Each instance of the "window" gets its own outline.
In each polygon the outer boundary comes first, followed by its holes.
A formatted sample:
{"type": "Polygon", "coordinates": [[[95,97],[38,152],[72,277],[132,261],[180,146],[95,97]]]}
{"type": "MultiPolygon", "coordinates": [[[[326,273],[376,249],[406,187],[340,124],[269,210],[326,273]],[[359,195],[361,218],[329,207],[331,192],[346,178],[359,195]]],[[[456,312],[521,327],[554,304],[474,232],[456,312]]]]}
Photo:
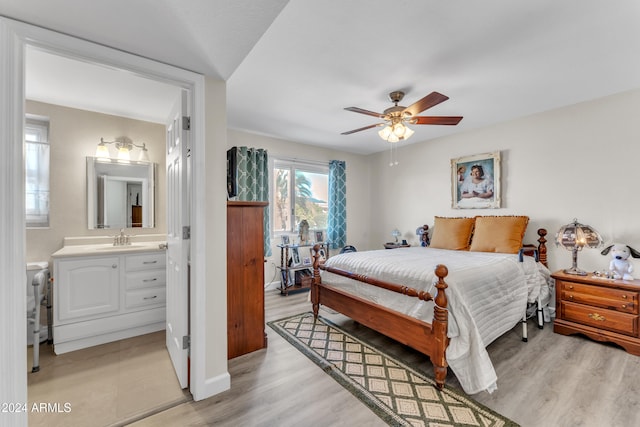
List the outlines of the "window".
{"type": "Polygon", "coordinates": [[[272,175],[273,179],[272,212],[274,234],[287,233],[295,233],[300,221],[307,220],[311,230],[323,230],[327,228],[328,208],[328,165],[275,159],[272,175]]]}
{"type": "Polygon", "coordinates": [[[28,116],[25,123],[25,188],[26,192],[25,199],[26,227],[49,227],[49,199],[50,195],[49,182],[50,147],[48,139],[48,132],[49,124],[47,119],[28,116]]]}

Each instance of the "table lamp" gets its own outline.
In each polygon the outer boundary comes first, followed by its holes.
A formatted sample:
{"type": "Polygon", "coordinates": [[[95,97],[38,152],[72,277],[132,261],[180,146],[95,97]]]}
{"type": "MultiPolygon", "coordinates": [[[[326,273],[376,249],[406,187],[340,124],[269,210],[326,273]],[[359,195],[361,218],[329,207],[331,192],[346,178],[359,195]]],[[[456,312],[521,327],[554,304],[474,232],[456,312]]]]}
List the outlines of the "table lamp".
{"type": "Polygon", "coordinates": [[[585,247],[595,248],[602,245],[603,241],[599,233],[589,225],[579,224],[575,218],[573,222],[563,226],[557,231],[555,240],[557,246],[561,246],[568,250],[572,251],[572,267],[564,270],[565,273],[570,274],[585,276],[587,272],[577,267],[577,253],[585,247]]]}

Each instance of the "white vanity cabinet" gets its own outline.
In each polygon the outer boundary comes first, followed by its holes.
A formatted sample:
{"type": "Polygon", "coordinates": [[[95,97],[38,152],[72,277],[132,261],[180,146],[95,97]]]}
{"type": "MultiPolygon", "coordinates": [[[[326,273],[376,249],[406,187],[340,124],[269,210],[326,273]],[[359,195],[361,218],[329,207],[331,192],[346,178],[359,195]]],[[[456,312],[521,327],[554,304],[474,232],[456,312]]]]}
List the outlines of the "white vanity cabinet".
{"type": "Polygon", "coordinates": [[[54,316],[53,329],[55,354],[60,354],[79,349],[165,329],[166,311],[165,307],[166,295],[166,255],[164,251],[132,252],[97,254],[54,257],[54,316]]]}

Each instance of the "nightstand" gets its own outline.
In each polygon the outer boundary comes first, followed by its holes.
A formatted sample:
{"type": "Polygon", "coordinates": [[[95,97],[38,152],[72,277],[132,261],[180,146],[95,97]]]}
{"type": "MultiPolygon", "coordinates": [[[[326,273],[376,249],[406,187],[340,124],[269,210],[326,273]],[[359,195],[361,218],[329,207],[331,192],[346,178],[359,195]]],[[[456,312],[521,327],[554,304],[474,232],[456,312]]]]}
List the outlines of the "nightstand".
{"type": "Polygon", "coordinates": [[[556,318],[554,322],[554,332],[565,335],[580,333],[596,341],[615,343],[624,348],[628,353],[640,356],[639,310],[638,305],[640,297],[640,280],[627,281],[593,277],[590,273],[587,277],[569,274],[560,271],[551,275],[556,281],[556,318]]]}

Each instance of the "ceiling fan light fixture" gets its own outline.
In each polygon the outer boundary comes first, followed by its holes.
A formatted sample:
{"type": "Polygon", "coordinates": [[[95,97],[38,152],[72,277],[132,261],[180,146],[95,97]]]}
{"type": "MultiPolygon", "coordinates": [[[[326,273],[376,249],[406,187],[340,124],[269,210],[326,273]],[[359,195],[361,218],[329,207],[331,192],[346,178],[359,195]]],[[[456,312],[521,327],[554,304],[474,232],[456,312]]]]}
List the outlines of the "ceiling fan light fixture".
{"type": "Polygon", "coordinates": [[[405,126],[402,122],[398,122],[393,125],[393,132],[398,138],[403,139],[407,128],[405,126]]]}
{"type": "Polygon", "coordinates": [[[388,141],[389,138],[392,133],[392,129],[389,125],[386,126],[378,132],[378,133],[382,140],[388,141]]]}
{"type": "Polygon", "coordinates": [[[409,127],[405,126],[405,130],[404,137],[405,140],[411,137],[415,132],[411,129],[409,127]]]}
{"type": "Polygon", "coordinates": [[[356,107],[347,107],[346,110],[375,117],[383,120],[383,122],[366,126],[346,132],[341,135],[347,135],[376,127],[384,127],[378,131],[380,138],[388,142],[396,142],[410,138],[415,132],[406,125],[457,125],[462,118],[457,116],[417,116],[422,112],[439,104],[449,99],[448,97],[437,92],[432,92],[421,99],[415,102],[408,107],[397,105],[404,98],[404,92],[400,91],[394,91],[389,94],[389,99],[395,104],[392,107],[385,109],[383,113],[376,112],[356,107]]]}

